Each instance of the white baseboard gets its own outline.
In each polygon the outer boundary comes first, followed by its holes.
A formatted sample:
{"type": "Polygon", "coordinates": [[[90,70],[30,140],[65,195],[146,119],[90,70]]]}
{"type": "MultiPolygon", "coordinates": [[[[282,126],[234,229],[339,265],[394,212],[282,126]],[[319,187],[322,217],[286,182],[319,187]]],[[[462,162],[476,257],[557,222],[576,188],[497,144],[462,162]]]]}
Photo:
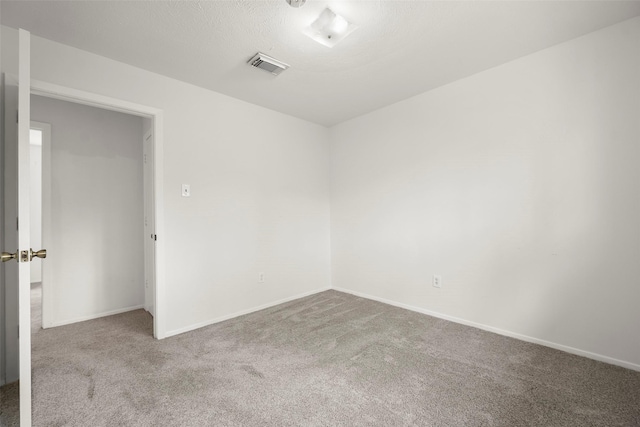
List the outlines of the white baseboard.
{"type": "Polygon", "coordinates": [[[140,305],[114,310],[91,315],[55,322],[53,322],[49,325],[43,325],[43,329],[67,325],[71,324],[113,315],[118,314],[145,308],[143,305],[140,305]]]}
{"type": "Polygon", "coordinates": [[[409,305],[363,293],[339,287],[333,287],[332,289],[337,291],[346,293],[409,310],[445,320],[491,332],[501,335],[544,346],[576,355],[603,362],[633,370],[640,371],[640,365],[599,354],[590,352],[532,337],[486,325],[436,312],[422,308],[409,305]]]}
{"type": "Polygon", "coordinates": [[[332,289],[330,287],[326,287],[290,297],[269,303],[256,307],[250,309],[244,310],[220,317],[212,319],[192,325],[167,332],[162,338],[166,338],[187,332],[211,325],[217,323],[262,310],[281,304],[302,298],[332,289]]]}

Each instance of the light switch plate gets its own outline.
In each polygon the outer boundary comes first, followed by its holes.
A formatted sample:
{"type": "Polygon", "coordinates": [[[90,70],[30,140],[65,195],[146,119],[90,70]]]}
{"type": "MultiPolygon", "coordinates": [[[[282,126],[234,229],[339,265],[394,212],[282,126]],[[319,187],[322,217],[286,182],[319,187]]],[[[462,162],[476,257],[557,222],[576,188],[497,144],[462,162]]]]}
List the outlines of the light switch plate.
{"type": "Polygon", "coordinates": [[[182,184],[182,196],[185,197],[190,197],[190,185],[188,184],[182,184]]]}

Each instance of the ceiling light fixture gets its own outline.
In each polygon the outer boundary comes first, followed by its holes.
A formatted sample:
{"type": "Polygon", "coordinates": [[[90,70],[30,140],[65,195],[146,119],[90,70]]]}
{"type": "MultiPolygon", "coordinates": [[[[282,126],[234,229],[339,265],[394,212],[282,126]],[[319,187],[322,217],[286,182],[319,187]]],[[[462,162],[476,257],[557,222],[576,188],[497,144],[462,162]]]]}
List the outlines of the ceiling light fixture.
{"type": "Polygon", "coordinates": [[[305,4],[306,0],[286,0],[288,4],[292,7],[297,8],[301,7],[305,4]]]}
{"type": "Polygon", "coordinates": [[[334,46],[355,30],[357,26],[334,12],[327,7],[314,22],[304,30],[305,34],[319,43],[330,48],[334,46]]]}

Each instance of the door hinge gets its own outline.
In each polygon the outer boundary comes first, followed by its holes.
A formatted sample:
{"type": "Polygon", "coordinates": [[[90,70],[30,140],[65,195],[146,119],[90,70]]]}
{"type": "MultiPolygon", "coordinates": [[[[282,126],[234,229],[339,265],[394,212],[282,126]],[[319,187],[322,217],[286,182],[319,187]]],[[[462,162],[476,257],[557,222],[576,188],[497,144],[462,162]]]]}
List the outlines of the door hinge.
{"type": "Polygon", "coordinates": [[[151,234],[151,239],[154,239],[152,240],[157,241],[157,235],[153,234],[151,234]]]}
{"type": "Polygon", "coordinates": [[[19,230],[19,217],[16,217],[16,230],[19,230]]]}
{"type": "Polygon", "coordinates": [[[17,335],[19,339],[20,333],[20,328],[18,324],[17,329],[17,335]]]}
{"type": "Polygon", "coordinates": [[[19,110],[16,110],[16,123],[19,123],[19,110]]]}

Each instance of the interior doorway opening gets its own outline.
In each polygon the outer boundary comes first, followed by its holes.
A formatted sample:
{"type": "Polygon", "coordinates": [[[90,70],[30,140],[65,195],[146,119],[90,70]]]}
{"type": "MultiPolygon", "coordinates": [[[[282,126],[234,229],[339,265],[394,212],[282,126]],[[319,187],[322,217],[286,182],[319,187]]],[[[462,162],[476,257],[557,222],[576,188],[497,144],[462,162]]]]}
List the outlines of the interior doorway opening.
{"type": "Polygon", "coordinates": [[[31,237],[32,247],[47,247],[50,255],[44,264],[31,264],[33,302],[42,297],[42,310],[35,309],[32,318],[34,328],[41,324],[44,329],[144,308],[153,315],[155,281],[152,274],[155,261],[154,244],[149,244],[153,231],[153,183],[152,164],[146,160],[152,158],[153,133],[151,119],[58,99],[32,95],[31,106],[32,118],[41,122],[31,122],[31,168],[32,184],[31,237]]]}
{"type": "MultiPolygon", "coordinates": [[[[146,263],[152,271],[148,285],[151,290],[150,295],[153,314],[153,336],[157,339],[166,338],[166,319],[164,306],[165,266],[163,261],[165,257],[164,231],[163,156],[164,158],[163,143],[164,136],[163,129],[163,110],[123,100],[37,80],[31,79],[31,94],[54,99],[69,101],[76,104],[91,106],[141,117],[148,124],[153,136],[148,141],[153,150],[146,157],[149,168],[148,179],[149,186],[145,186],[145,193],[150,199],[148,217],[154,232],[145,234],[145,238],[151,239],[153,233],[154,261],[146,263]]],[[[46,319],[46,309],[44,313],[46,319]]]]}

